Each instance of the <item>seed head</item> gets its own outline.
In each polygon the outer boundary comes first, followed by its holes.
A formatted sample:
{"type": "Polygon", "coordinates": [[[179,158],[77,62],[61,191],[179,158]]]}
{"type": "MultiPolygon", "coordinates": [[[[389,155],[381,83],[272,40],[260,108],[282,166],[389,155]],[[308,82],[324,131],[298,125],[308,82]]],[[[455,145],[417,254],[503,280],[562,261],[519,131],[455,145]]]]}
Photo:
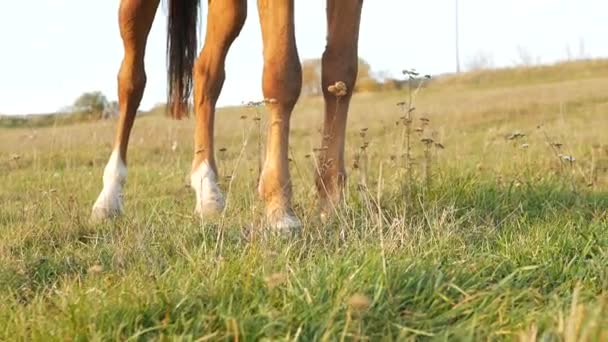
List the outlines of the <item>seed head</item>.
{"type": "Polygon", "coordinates": [[[95,264],[88,269],[87,273],[92,275],[101,273],[103,271],[103,267],[99,264],[95,264]]]}
{"type": "Polygon", "coordinates": [[[370,307],[371,303],[369,298],[363,294],[359,293],[356,293],[350,297],[348,301],[348,305],[350,309],[356,312],[364,312],[370,307]]]}
{"type": "Polygon", "coordinates": [[[275,288],[287,282],[288,278],[286,274],[282,273],[273,273],[265,278],[265,281],[268,288],[271,289],[275,288]]]}
{"type": "Polygon", "coordinates": [[[513,140],[524,137],[526,135],[519,131],[516,131],[507,136],[508,141],[509,140],[513,140]]]}
{"type": "Polygon", "coordinates": [[[346,95],[348,90],[346,84],[342,81],[337,81],[335,84],[328,86],[328,91],[338,98],[346,95]]]}
{"type": "Polygon", "coordinates": [[[561,158],[564,160],[572,163],[573,162],[576,160],[573,156],[567,155],[561,155],[561,158]]]}

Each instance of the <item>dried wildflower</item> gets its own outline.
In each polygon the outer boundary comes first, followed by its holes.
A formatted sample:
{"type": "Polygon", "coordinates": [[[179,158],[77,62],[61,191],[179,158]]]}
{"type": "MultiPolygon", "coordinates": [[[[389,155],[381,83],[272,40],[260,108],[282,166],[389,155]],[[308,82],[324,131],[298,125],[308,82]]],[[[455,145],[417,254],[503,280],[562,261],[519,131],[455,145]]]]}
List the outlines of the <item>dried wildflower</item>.
{"type": "Polygon", "coordinates": [[[426,138],[422,138],[420,141],[428,145],[433,143],[434,141],[433,139],[429,137],[424,137],[426,138]]]}
{"type": "Polygon", "coordinates": [[[552,144],[551,142],[551,146],[556,147],[554,148],[560,149],[563,145],[562,143],[558,142],[553,142],[552,144]]]}
{"type": "Polygon", "coordinates": [[[226,152],[227,150],[227,148],[223,147],[221,148],[219,148],[219,152],[226,152]]]}
{"type": "Polygon", "coordinates": [[[261,117],[257,116],[252,119],[255,121],[261,121],[261,117]]]}
{"type": "Polygon", "coordinates": [[[445,147],[442,143],[438,142],[436,142],[435,145],[437,148],[444,149],[445,147]]]}
{"type": "Polygon", "coordinates": [[[92,266],[87,270],[88,275],[89,274],[98,274],[102,272],[103,271],[103,267],[99,264],[96,264],[92,266]]]}
{"type": "Polygon", "coordinates": [[[520,148],[525,149],[526,149],[530,146],[529,145],[528,143],[525,143],[521,145],[520,148]]]}
{"type": "Polygon", "coordinates": [[[251,107],[257,107],[262,105],[263,103],[264,105],[264,101],[250,101],[246,103],[246,106],[251,107]]]}
{"type": "Polygon", "coordinates": [[[425,129],[421,127],[417,127],[416,129],[415,127],[415,131],[419,133],[422,133],[424,130],[425,129]]]}
{"type": "Polygon", "coordinates": [[[288,278],[286,274],[282,273],[274,273],[264,279],[268,288],[271,289],[275,288],[287,282],[288,278]]]}
{"type": "Polygon", "coordinates": [[[418,119],[424,123],[429,123],[430,121],[430,119],[426,117],[421,117],[418,119]]]}
{"type": "Polygon", "coordinates": [[[328,91],[337,97],[342,97],[346,95],[348,90],[346,84],[342,81],[338,81],[334,84],[327,87],[328,91]]]}
{"type": "Polygon", "coordinates": [[[562,159],[571,163],[575,161],[576,160],[573,156],[567,155],[561,155],[561,157],[562,159]]]}
{"type": "Polygon", "coordinates": [[[401,72],[405,75],[417,77],[415,76],[419,76],[419,74],[414,68],[408,70],[406,69],[401,72]]]}
{"type": "Polygon", "coordinates": [[[516,131],[507,136],[508,141],[509,140],[513,140],[524,137],[525,135],[525,134],[519,131],[516,131]]]}
{"type": "Polygon", "coordinates": [[[307,159],[311,157],[311,154],[307,154],[306,153],[305,158],[307,158],[307,159]]]}
{"type": "Polygon", "coordinates": [[[356,312],[361,312],[365,311],[370,307],[371,303],[370,299],[366,296],[365,295],[360,293],[356,293],[350,297],[348,301],[348,305],[350,309],[356,312]]]}
{"type": "Polygon", "coordinates": [[[402,101],[395,104],[398,106],[404,106],[408,104],[406,103],[408,102],[402,101]]]}
{"type": "Polygon", "coordinates": [[[247,117],[247,115],[241,115],[240,118],[242,120],[246,119],[247,117]]]}

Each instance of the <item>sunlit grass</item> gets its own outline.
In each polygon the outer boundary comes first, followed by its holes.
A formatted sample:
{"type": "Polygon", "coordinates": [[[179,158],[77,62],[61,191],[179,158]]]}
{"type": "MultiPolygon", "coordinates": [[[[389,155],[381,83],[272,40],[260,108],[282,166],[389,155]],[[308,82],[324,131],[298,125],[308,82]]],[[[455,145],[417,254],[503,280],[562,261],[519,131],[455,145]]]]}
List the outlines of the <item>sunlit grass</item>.
{"type": "Polygon", "coordinates": [[[228,207],[224,218],[202,223],[193,213],[194,195],[187,185],[192,152],[193,120],[172,121],[158,116],[139,117],[131,140],[125,217],[97,226],[88,224],[89,210],[101,187],[101,172],[110,152],[114,123],[108,122],[41,128],[0,129],[0,340],[106,340],[180,338],[187,340],[342,340],[485,339],[593,341],[608,340],[608,139],[608,75],[574,72],[560,80],[541,73],[532,82],[491,83],[468,88],[454,85],[468,80],[437,81],[417,95],[415,129],[421,116],[430,119],[424,131],[446,147],[426,153],[422,134],[412,131],[412,184],[408,184],[403,160],[402,127],[395,125],[401,115],[397,103],[407,97],[404,92],[356,95],[349,120],[347,157],[349,179],[346,203],[332,222],[321,224],[316,215],[314,150],[319,147],[322,107],[320,99],[303,99],[294,114],[290,154],[297,212],[305,225],[301,235],[288,240],[262,233],[262,209],[255,192],[260,150],[255,108],[231,108],[218,111],[216,129],[221,188],[227,193],[228,207]],[[366,169],[352,166],[365,143],[366,169]],[[425,182],[425,162],[432,160],[431,182],[425,182]]]}

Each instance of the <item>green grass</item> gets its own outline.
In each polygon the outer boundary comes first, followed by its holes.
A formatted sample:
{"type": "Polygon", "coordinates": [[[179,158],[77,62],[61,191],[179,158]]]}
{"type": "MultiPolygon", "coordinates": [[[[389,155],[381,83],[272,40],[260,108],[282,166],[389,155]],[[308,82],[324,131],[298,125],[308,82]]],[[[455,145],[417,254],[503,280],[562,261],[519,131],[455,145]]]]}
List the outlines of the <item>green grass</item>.
{"type": "Polygon", "coordinates": [[[321,100],[302,100],[293,117],[291,152],[296,211],[305,223],[302,235],[288,239],[263,233],[262,206],[255,193],[258,162],[258,136],[251,107],[220,110],[217,116],[217,147],[228,149],[218,154],[222,188],[229,198],[226,216],[201,223],[193,214],[194,196],[186,185],[190,165],[193,120],[174,121],[152,116],[138,118],[131,141],[125,217],[100,225],[88,224],[89,210],[101,187],[101,172],[111,149],[113,121],[41,128],[0,129],[0,340],[276,340],[525,340],[603,341],[608,339],[608,102],[608,75],[580,73],[566,79],[526,82],[465,88],[437,82],[420,92],[416,112],[432,119],[425,131],[447,147],[432,151],[431,180],[427,187],[423,172],[425,161],[417,132],[414,136],[414,181],[409,187],[403,166],[402,127],[394,125],[400,115],[395,103],[406,97],[403,92],[356,95],[349,121],[347,157],[349,176],[347,203],[332,222],[321,224],[315,214],[313,149],[320,142],[321,100]],[[547,142],[562,142],[559,153],[575,156],[574,164],[561,162],[547,142]],[[367,162],[351,167],[365,141],[367,162]],[[517,130],[526,136],[514,141],[504,137],[517,130]],[[362,128],[368,128],[364,138],[359,135],[362,128]]]}

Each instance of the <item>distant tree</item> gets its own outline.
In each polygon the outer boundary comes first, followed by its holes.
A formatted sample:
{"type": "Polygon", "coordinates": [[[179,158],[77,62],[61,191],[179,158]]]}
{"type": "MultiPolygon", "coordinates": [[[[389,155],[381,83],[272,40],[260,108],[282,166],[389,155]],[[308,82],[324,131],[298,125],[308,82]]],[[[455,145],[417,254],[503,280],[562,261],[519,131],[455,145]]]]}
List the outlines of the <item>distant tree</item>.
{"type": "Polygon", "coordinates": [[[382,83],[381,88],[383,91],[387,91],[398,90],[402,88],[405,81],[403,81],[398,79],[387,77],[389,78],[384,78],[384,79],[382,83]]]}
{"type": "Polygon", "coordinates": [[[478,51],[476,55],[470,57],[466,64],[466,70],[472,71],[492,68],[494,65],[494,60],[492,54],[488,52],[482,51],[478,51]]]}
{"type": "Polygon", "coordinates": [[[110,104],[110,103],[106,97],[102,92],[98,91],[91,92],[86,92],[79,96],[74,102],[72,106],[72,110],[76,112],[88,113],[99,117],[103,117],[104,111],[110,104]]]}
{"type": "Polygon", "coordinates": [[[525,47],[521,45],[517,45],[517,50],[518,58],[515,62],[516,65],[525,66],[531,66],[535,63],[535,59],[531,52],[525,47]]]}
{"type": "MultiPolygon", "coordinates": [[[[316,59],[307,59],[302,62],[302,94],[306,96],[318,96],[322,94],[321,86],[322,74],[322,60],[318,58],[316,59]]],[[[372,69],[370,64],[362,58],[359,58],[358,63],[357,86],[356,84],[354,91],[367,91],[379,88],[380,84],[372,75],[372,69]]]]}
{"type": "Polygon", "coordinates": [[[107,103],[107,104],[104,108],[102,114],[102,118],[105,119],[116,117],[119,115],[119,108],[118,101],[112,101],[107,103]]]}
{"type": "Polygon", "coordinates": [[[302,62],[302,94],[306,96],[318,96],[322,94],[321,88],[322,66],[321,59],[307,59],[302,62]]]}

